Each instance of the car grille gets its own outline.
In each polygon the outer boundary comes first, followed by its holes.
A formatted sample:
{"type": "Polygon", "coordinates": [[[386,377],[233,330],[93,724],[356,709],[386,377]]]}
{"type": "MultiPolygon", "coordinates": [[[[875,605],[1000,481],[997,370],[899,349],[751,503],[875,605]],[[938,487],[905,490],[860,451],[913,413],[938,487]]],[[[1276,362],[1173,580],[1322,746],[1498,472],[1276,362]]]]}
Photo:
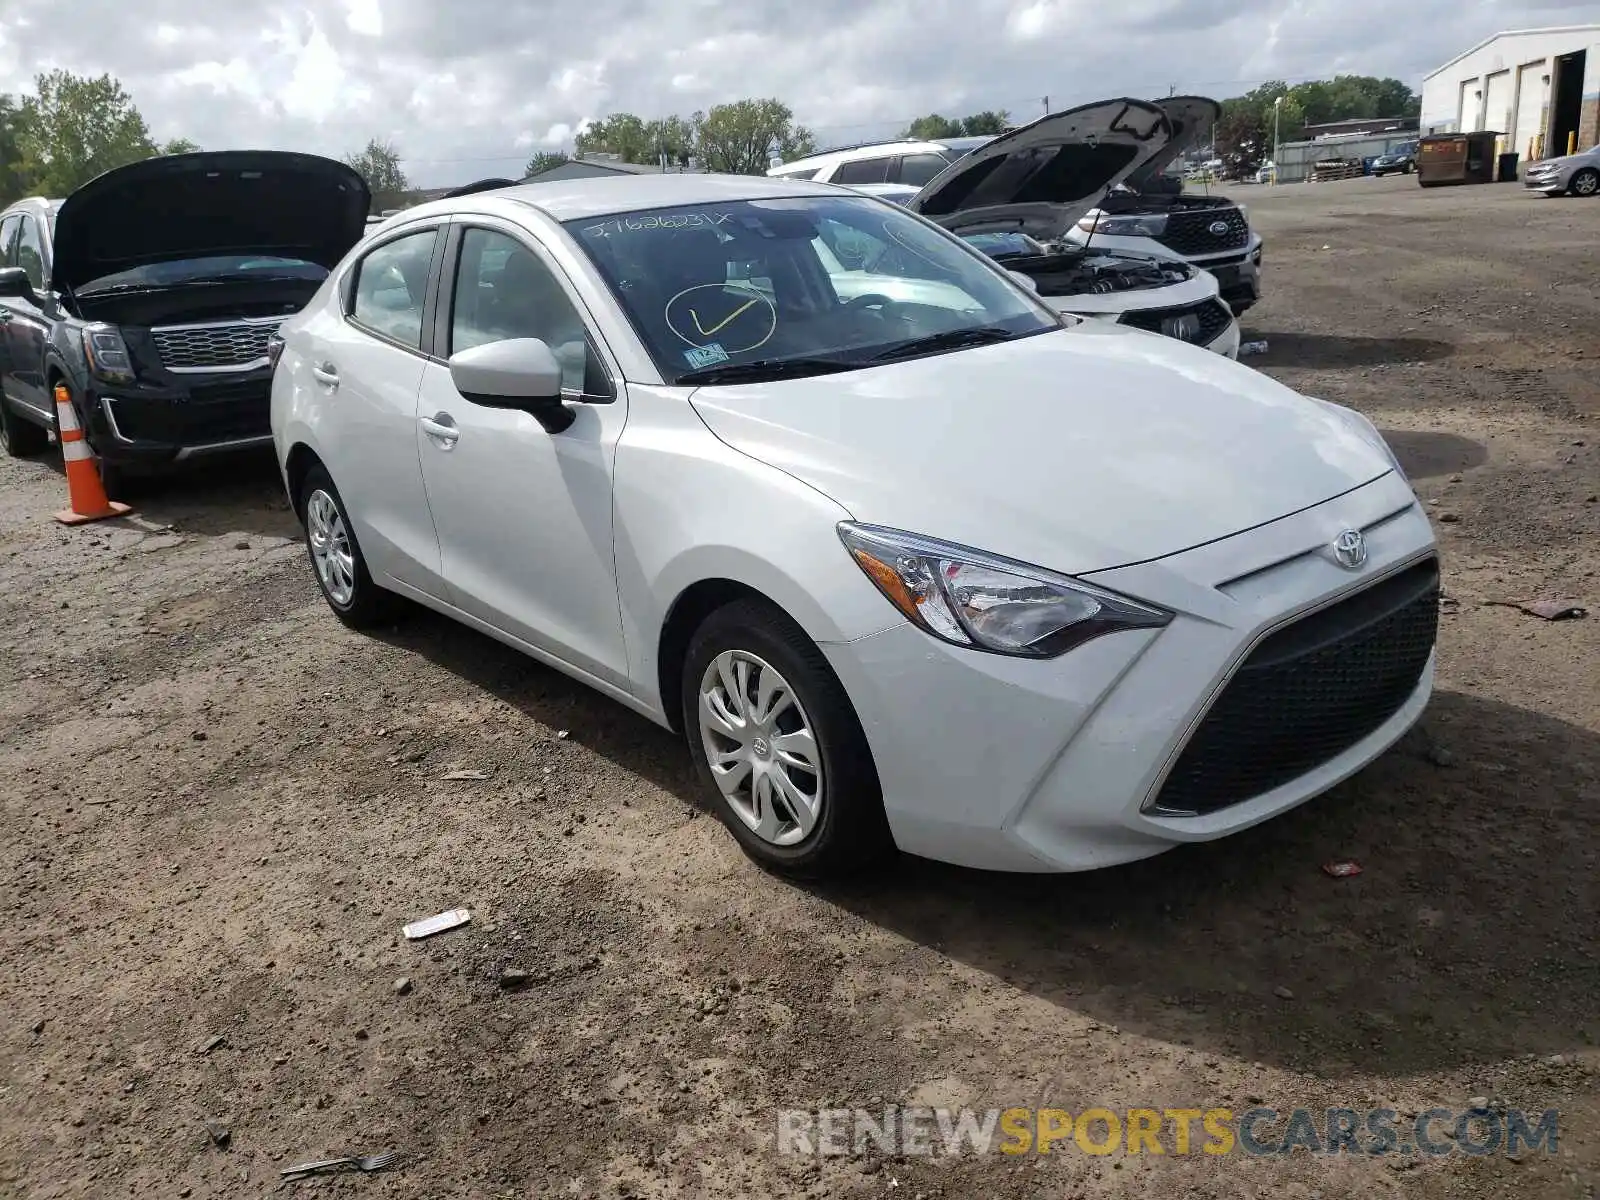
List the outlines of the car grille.
{"type": "Polygon", "coordinates": [[[282,324],[282,316],[230,322],[154,327],[151,333],[163,366],[175,373],[248,368],[266,361],[268,337],[282,324]]]}
{"type": "Polygon", "coordinates": [[[1414,692],[1437,639],[1439,588],[1438,560],[1431,558],[1269,635],[1255,648],[1212,705],[1173,766],[1152,807],[1171,814],[1205,814],[1262,795],[1330,761],[1375,731],[1397,712],[1414,692]]]}
{"type": "Polygon", "coordinates": [[[1229,309],[1218,300],[1208,299],[1198,304],[1127,313],[1121,317],[1121,323],[1201,345],[1208,345],[1226,330],[1233,318],[1229,309]]]}
{"type": "Polygon", "coordinates": [[[1156,240],[1183,256],[1197,256],[1219,253],[1244,247],[1249,242],[1249,227],[1244,215],[1236,208],[1214,208],[1200,211],[1173,212],[1169,217],[1165,231],[1156,240]],[[1213,232],[1213,225],[1226,227],[1219,232],[1213,232]]]}

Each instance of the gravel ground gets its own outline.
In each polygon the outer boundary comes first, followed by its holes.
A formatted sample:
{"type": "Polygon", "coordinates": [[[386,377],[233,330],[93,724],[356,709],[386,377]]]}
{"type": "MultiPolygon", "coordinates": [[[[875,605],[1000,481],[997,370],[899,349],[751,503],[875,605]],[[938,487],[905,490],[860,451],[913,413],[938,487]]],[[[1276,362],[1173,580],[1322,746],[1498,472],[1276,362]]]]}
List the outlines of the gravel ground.
{"type": "Polygon", "coordinates": [[[375,638],[344,631],[318,599],[270,462],[226,465],[146,494],[134,518],[68,531],[48,519],[65,494],[59,463],[0,461],[0,579],[8,647],[0,671],[0,1196],[259,1195],[291,1161],[394,1147],[407,1156],[398,1171],[287,1186],[347,1196],[869,1197],[1593,1196],[1600,1181],[1600,971],[1596,957],[1600,619],[1545,622],[1501,603],[1549,594],[1600,605],[1600,290],[1594,202],[1536,200],[1509,186],[1424,191],[1397,179],[1240,192],[1268,240],[1266,300],[1245,323],[1271,350],[1250,362],[1300,389],[1361,408],[1392,438],[1440,529],[1447,578],[1438,693],[1418,733],[1336,792],[1251,833],[1114,871],[1064,878],[1001,878],[906,861],[865,885],[803,889],[758,873],[697,804],[681,746],[640,719],[479,636],[422,613],[375,638]],[[814,1160],[774,1152],[777,1109],[917,1103],[1054,1106],[1461,1108],[1474,1096],[1563,1116],[1557,1155],[1416,1158],[1058,1155],[814,1160]],[[422,944],[400,938],[401,923],[462,904],[472,924],[422,944]],[[1320,864],[1350,856],[1366,868],[1357,879],[1329,879],[1320,864]]]}

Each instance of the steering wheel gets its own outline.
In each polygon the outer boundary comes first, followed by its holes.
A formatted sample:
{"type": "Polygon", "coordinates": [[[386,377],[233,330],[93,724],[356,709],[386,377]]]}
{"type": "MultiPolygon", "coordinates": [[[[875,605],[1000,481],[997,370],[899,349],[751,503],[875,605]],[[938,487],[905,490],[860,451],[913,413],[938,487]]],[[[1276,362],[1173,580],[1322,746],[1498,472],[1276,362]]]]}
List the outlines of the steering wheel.
{"type": "Polygon", "coordinates": [[[873,293],[853,297],[842,306],[841,311],[848,312],[863,308],[875,307],[888,308],[896,305],[897,301],[885,295],[873,293]]]}

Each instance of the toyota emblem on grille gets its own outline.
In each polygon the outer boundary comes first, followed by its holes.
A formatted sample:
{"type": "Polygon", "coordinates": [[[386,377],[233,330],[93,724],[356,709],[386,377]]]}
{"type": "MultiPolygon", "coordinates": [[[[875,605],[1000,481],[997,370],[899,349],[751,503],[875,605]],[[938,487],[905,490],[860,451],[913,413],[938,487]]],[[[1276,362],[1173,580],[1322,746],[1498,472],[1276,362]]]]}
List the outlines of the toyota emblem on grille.
{"type": "Polygon", "coordinates": [[[1367,550],[1363,534],[1359,530],[1347,529],[1337,535],[1332,544],[1335,557],[1340,566],[1352,570],[1360,568],[1367,561],[1367,550]]]}
{"type": "Polygon", "coordinates": [[[1230,230],[1229,223],[1221,219],[1210,224],[1208,228],[1210,233],[1216,236],[1225,236],[1230,230]]]}

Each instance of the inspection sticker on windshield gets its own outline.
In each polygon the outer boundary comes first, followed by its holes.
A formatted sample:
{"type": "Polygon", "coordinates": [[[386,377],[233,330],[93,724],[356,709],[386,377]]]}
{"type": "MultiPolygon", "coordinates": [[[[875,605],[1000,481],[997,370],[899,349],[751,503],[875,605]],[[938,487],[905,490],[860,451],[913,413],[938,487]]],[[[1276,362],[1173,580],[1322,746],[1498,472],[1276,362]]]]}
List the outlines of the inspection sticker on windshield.
{"type": "Polygon", "coordinates": [[[710,343],[702,346],[693,347],[684,351],[683,356],[692,367],[702,368],[729,361],[730,355],[717,343],[710,343]]]}

